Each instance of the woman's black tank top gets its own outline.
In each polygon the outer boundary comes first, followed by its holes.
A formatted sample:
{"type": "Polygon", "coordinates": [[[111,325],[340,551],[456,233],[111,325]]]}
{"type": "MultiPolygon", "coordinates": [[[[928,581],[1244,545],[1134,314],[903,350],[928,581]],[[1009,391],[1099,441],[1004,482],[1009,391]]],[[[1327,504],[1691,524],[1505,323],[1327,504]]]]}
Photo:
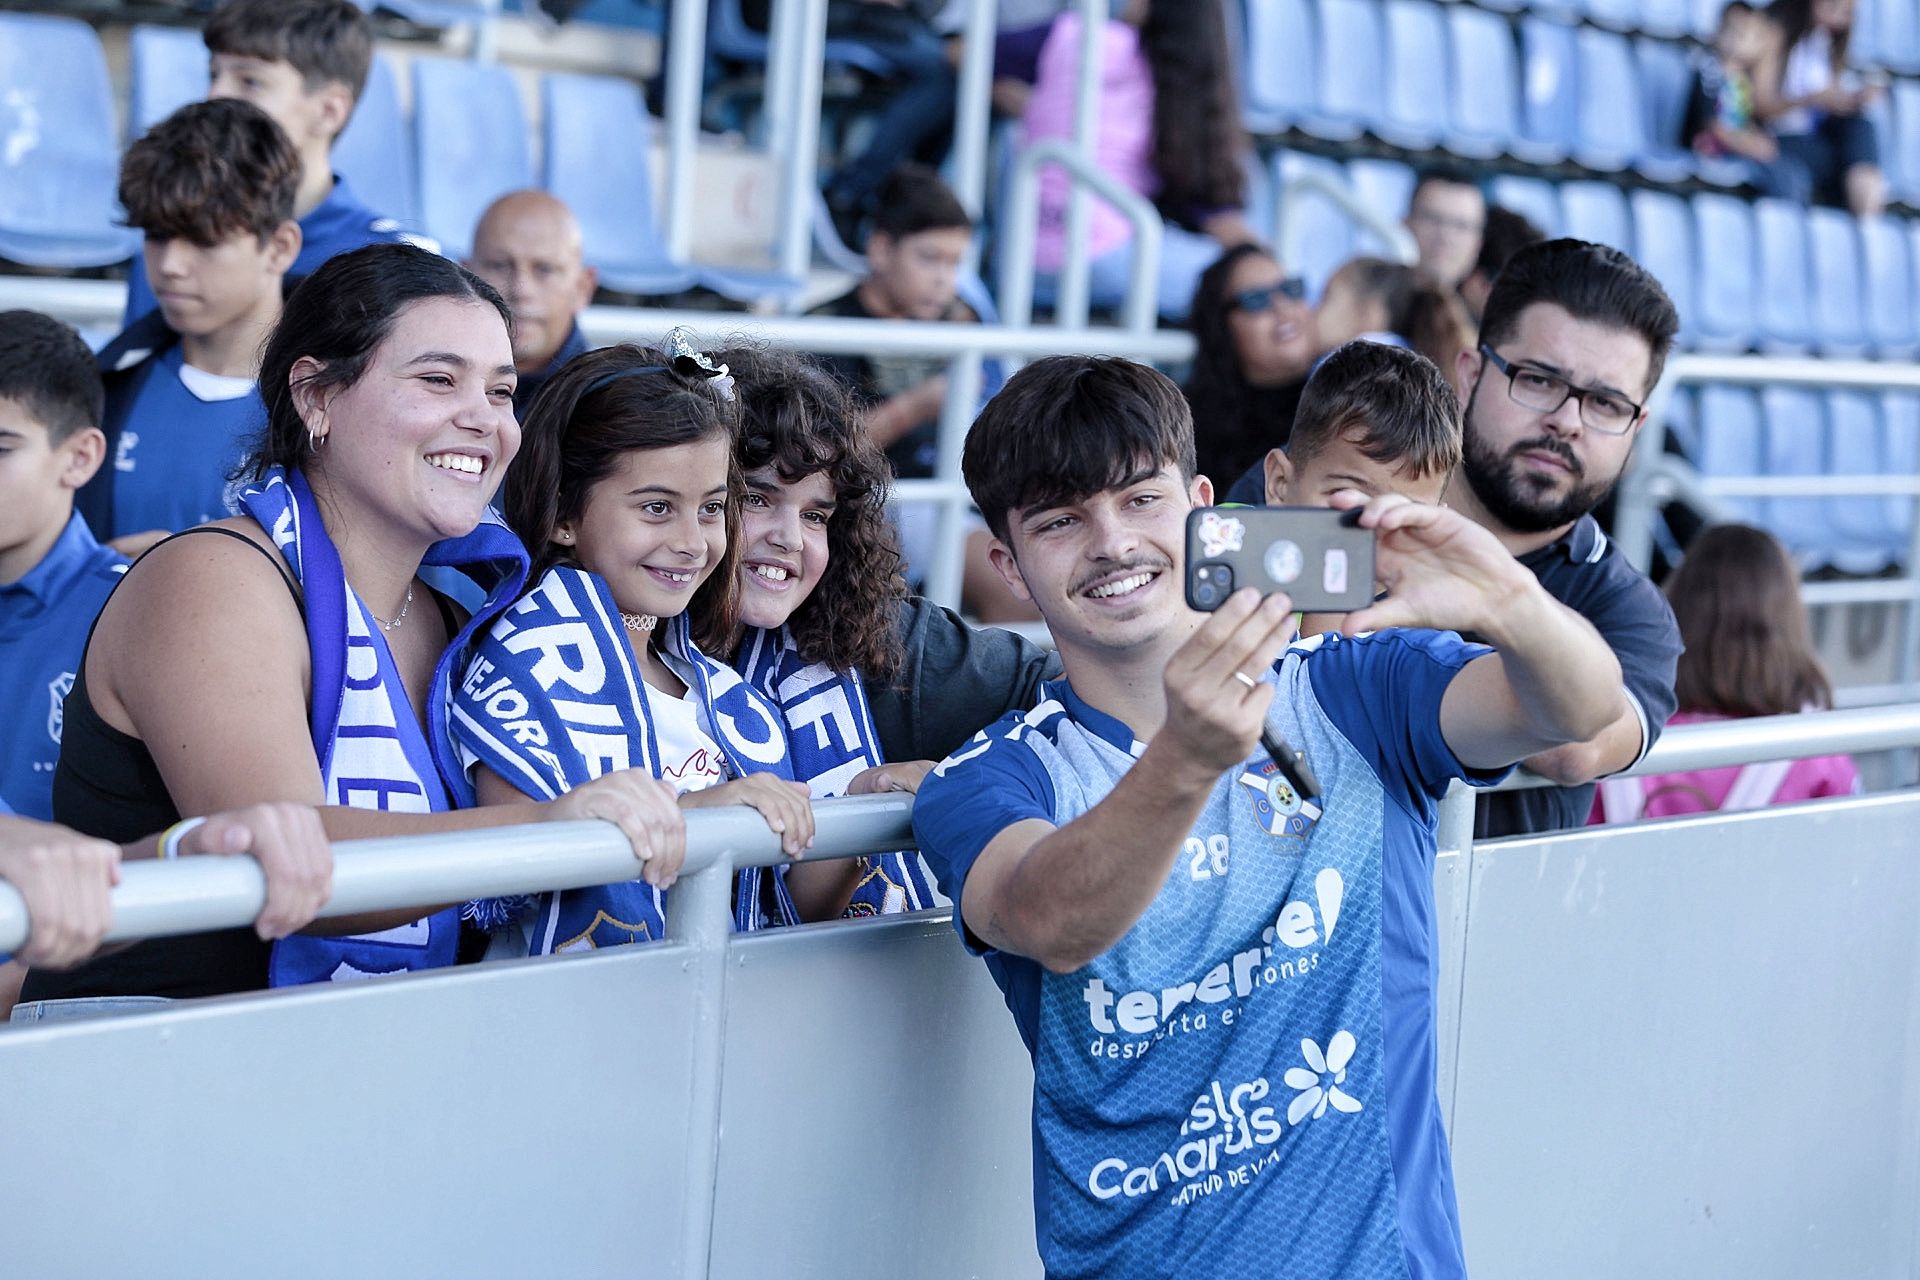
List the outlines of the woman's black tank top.
{"type": "MultiPolygon", "coordinates": [[[[89,698],[85,655],[66,703],[62,746],[53,783],[54,820],[84,834],[126,845],[163,830],[181,818],[143,741],[114,728],[100,717],[89,698]]],[[[20,997],[22,1001],[102,996],[141,995],[188,998],[265,989],[271,946],[246,927],[166,938],[148,939],[68,971],[30,970],[20,997]]],[[[276,558],[257,543],[232,530],[203,526],[174,536],[213,533],[235,538],[269,558],[304,613],[301,588],[276,558]]],[[[434,597],[448,623],[449,636],[459,630],[438,593],[434,597]]]]}

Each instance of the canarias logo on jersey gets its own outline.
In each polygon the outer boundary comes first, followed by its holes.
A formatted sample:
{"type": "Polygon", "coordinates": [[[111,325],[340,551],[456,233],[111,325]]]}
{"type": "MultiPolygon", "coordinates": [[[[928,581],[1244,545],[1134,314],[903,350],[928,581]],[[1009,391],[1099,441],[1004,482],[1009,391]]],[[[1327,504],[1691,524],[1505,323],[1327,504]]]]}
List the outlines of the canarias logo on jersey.
{"type": "Polygon", "coordinates": [[[1328,866],[1313,876],[1313,899],[1297,898],[1285,902],[1257,942],[1220,962],[1198,977],[1156,990],[1113,991],[1098,975],[1086,981],[1082,995],[1094,1036],[1089,1045],[1090,1057],[1120,1060],[1138,1058],[1167,1036],[1233,1026],[1237,1005],[1261,987],[1299,979],[1318,968],[1322,951],[1331,944],[1344,904],[1344,881],[1339,871],[1328,866]]]}

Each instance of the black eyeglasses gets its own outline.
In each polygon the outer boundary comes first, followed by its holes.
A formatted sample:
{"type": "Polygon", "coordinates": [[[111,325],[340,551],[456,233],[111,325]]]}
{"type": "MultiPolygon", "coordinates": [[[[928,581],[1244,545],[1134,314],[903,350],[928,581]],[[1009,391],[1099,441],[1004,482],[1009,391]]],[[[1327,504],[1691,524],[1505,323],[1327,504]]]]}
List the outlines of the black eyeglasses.
{"type": "Polygon", "coordinates": [[[1282,296],[1293,301],[1302,301],[1306,295],[1306,285],[1304,279],[1298,276],[1290,276],[1276,284],[1245,290],[1229,297],[1229,304],[1232,309],[1250,312],[1259,312],[1271,308],[1276,296],[1282,296]]]}
{"type": "Polygon", "coordinates": [[[1526,408],[1543,413],[1553,413],[1571,397],[1579,400],[1582,425],[1604,435],[1623,435],[1630,431],[1643,412],[1643,406],[1614,391],[1580,387],[1555,374],[1526,365],[1513,365],[1483,344],[1478,349],[1493,366],[1508,377],[1510,399],[1526,408]]]}

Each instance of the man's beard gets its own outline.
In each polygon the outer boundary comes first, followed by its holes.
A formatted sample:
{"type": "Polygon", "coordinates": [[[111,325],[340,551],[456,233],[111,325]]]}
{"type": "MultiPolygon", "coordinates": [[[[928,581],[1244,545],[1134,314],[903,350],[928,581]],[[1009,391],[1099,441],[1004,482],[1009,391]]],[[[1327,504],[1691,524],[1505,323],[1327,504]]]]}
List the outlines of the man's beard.
{"type": "Polygon", "coordinates": [[[1473,410],[1478,390],[1477,384],[1463,416],[1463,448],[1461,472],[1484,510],[1515,533],[1543,533],[1570,524],[1600,504],[1618,479],[1618,474],[1588,482],[1583,464],[1568,444],[1549,433],[1520,442],[1501,454],[1481,440],[1473,425],[1473,410]],[[1570,468],[1570,486],[1556,498],[1551,480],[1523,470],[1517,458],[1526,451],[1550,452],[1570,468]]]}

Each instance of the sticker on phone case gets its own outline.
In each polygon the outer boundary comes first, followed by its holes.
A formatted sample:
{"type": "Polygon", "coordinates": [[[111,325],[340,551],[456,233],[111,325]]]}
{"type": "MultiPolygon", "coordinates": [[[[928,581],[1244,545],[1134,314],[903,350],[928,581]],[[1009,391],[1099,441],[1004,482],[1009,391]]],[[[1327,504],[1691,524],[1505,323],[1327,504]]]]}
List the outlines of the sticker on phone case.
{"type": "Polygon", "coordinates": [[[1275,582],[1283,585],[1292,583],[1299,577],[1304,566],[1304,554],[1300,546],[1291,540],[1281,539],[1271,544],[1265,553],[1264,566],[1269,577],[1275,582]]]}
{"type": "Polygon", "coordinates": [[[1344,548],[1328,548],[1323,564],[1323,590],[1329,595],[1343,595],[1348,589],[1348,555],[1344,548]]]}
{"type": "Polygon", "coordinates": [[[1240,519],[1209,511],[1202,514],[1197,526],[1203,557],[1216,558],[1231,552],[1240,551],[1244,546],[1245,526],[1240,519]]]}

